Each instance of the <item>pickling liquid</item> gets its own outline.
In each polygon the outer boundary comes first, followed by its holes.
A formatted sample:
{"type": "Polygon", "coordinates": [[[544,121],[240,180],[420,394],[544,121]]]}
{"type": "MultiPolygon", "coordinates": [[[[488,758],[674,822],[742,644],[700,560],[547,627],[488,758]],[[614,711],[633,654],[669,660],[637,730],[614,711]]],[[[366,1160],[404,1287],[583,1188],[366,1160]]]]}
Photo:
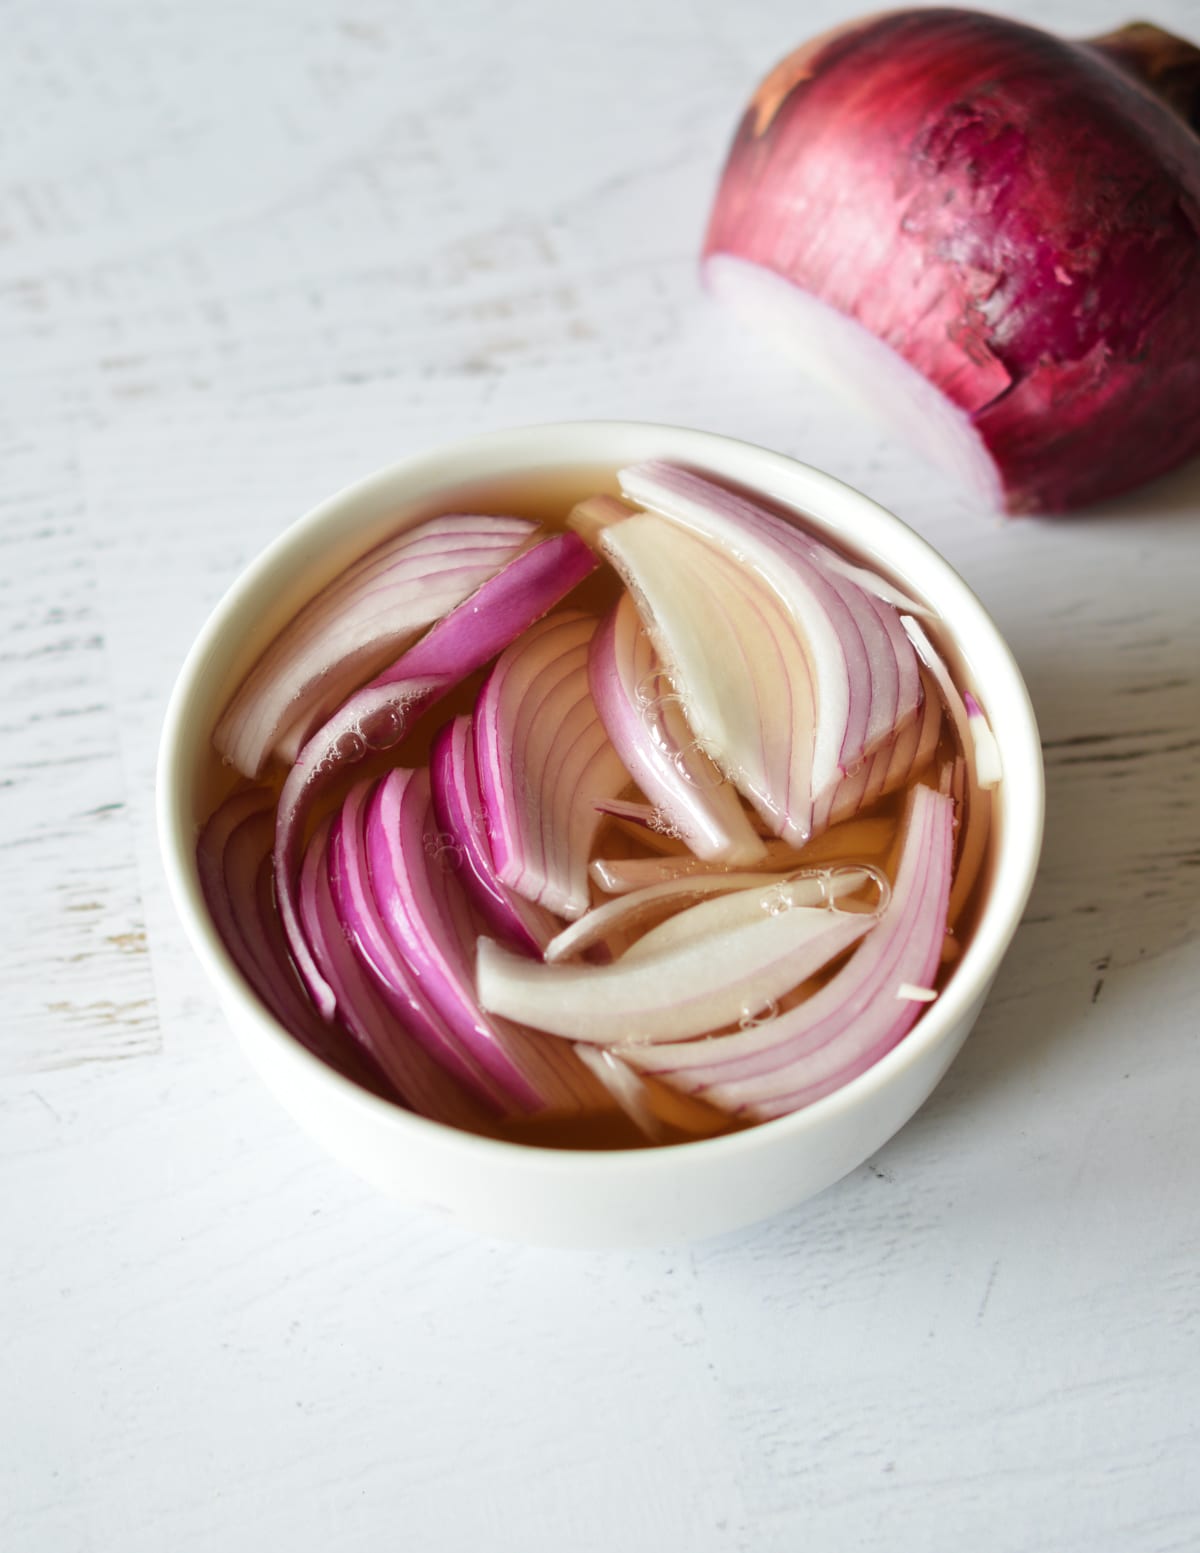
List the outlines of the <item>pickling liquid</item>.
{"type": "MultiPolygon", "coordinates": [[[[558,1149],[626,1149],[685,1143],[751,1126],[691,1096],[683,1098],[657,1078],[645,1076],[646,1100],[658,1119],[660,1138],[654,1143],[616,1103],[604,1101],[595,1112],[567,1117],[549,1114],[478,1124],[478,1132],[510,1141],[558,1149]]],[[[864,865],[893,880],[902,838],[902,821],[911,788],[922,782],[936,786],[941,772],[964,755],[950,715],[944,715],[934,760],[902,788],[862,810],[854,820],[818,836],[772,872],[864,865]],[[839,829],[854,843],[853,850],[838,850],[839,829]]],[[[619,495],[614,470],[577,467],[469,484],[438,497],[436,503],[397,512],[397,527],[451,511],[533,518],[550,530],[561,530],[573,505],[593,494],[619,495]]],[[[971,937],[986,899],[996,842],[992,795],[968,781],[956,804],[955,870],[966,867],[972,877],[956,878],[951,899],[951,918],[936,988],[940,993],[971,937]]],[[[376,777],[397,766],[417,767],[428,763],[430,747],[439,729],[459,714],[473,710],[486,670],[471,676],[420,718],[402,744],[353,765],[331,789],[310,825],[339,806],[349,787],[366,777],[376,777]]],[[[606,859],[686,857],[682,845],[626,822],[605,820],[597,834],[591,856],[606,859]]],[[[603,564],[555,607],[585,610],[601,618],[619,599],[624,585],[610,566],[603,564]]],[[[206,818],[242,780],[214,752],[204,784],[206,818]]],[[[961,689],[971,689],[987,705],[966,676],[961,659],[934,616],[921,621],[961,689]]],[[[851,950],[783,1001],[783,1009],[813,993],[842,967],[851,950]]],[[[357,1060],[350,1035],[343,1072],[368,1087],[377,1087],[357,1060]]],[[[278,794],[287,771],[277,763],[261,780],[278,794]]],[[[856,564],[878,568],[813,527],[816,533],[856,564]]],[[[748,1010],[744,1022],[759,1022],[778,1010],[748,1010]]],[[[867,911],[873,906],[868,889],[856,906],[867,911]]],[[[593,906],[609,899],[593,884],[593,906]]],[[[643,796],[631,784],[626,796],[641,802],[643,796]]],[[[758,493],[748,492],[763,507],[772,505],[758,493]]],[[[395,1039],[410,1038],[397,1025],[395,1039]]],[[[776,508],[783,516],[796,519],[786,508],[776,508]]],[[[452,849],[444,866],[453,867],[452,849]]],[[[857,909],[853,899],[843,909],[857,909]]]]}

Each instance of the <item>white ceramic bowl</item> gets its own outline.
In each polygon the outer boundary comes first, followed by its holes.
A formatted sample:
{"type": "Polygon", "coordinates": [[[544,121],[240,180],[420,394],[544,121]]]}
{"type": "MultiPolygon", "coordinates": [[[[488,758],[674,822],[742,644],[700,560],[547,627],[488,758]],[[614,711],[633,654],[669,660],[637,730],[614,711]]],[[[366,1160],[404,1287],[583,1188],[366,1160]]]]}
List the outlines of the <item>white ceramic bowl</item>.
{"type": "Polygon", "coordinates": [[[158,777],[158,817],[162,853],[176,907],[236,1034],[262,1077],[297,1121],[336,1158],[386,1192],[444,1212],[483,1232],[547,1245],[667,1243],[713,1235],[763,1219],[824,1189],[870,1157],[910,1118],[936,1085],[969,1033],[1020,918],[1035,874],[1042,833],[1043,777],[1037,728],[1025,686],[1009,650],[980,603],[939,555],[894,516],[832,477],[757,447],[706,433],[635,423],[580,423],[509,430],[432,452],[389,468],[329,499],[290,528],[239,579],[209,618],[183,668],[164,723],[158,777]],[[275,631],[334,573],[389,532],[412,507],[437,511],[442,494],[477,481],[503,481],[523,472],[615,467],[650,458],[668,459],[748,486],[805,511],[811,521],[924,597],[938,610],[985,705],[1004,758],[1004,778],[996,794],[996,862],[982,919],[948,985],[907,1037],[884,1059],[845,1087],[796,1114],[734,1134],[669,1148],[607,1152],[565,1152],[493,1141],[425,1121],[363,1091],[309,1054],[253,997],[215,931],[201,893],[194,850],[211,777],[210,733],[229,693],[275,631]]]}

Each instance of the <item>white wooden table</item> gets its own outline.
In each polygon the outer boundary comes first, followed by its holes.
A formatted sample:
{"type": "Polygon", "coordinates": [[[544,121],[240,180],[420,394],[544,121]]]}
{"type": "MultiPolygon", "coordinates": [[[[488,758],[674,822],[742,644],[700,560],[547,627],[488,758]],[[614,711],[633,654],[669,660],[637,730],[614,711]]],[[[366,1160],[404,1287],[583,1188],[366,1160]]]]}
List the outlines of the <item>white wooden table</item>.
{"type": "MultiPolygon", "coordinates": [[[[602,7],[369,0],[227,0],[202,6],[130,0],[5,0],[0,6],[0,641],[4,690],[0,787],[0,1548],[6,1553],[257,1553],[261,1550],[875,1550],[1165,1553],[1200,1546],[1200,1234],[1200,1047],[1200,467],[1069,523],[1003,523],[843,413],[714,313],[698,291],[693,263],[711,188],[744,95],[775,57],[850,5],[611,0],[602,7]],[[872,1163],[803,1209],[724,1242],[647,1253],[560,1254],[486,1243],[374,1195],[319,1154],[281,1113],[236,1052],[165,902],[151,831],[151,772],[162,703],[190,637],[227,582],[278,528],[336,486],[408,451],[490,426],[589,415],[663,419],[730,431],[804,456],[870,491],[942,548],[993,611],[1024,666],[1045,734],[1050,811],[1044,866],[1028,915],[977,1032],[932,1102],[872,1163]]],[[[1015,9],[1069,33],[1100,32],[1128,18],[1118,0],[1047,0],[1015,9]]],[[[1156,20],[1200,35],[1197,0],[1158,0],[1156,20]]]]}

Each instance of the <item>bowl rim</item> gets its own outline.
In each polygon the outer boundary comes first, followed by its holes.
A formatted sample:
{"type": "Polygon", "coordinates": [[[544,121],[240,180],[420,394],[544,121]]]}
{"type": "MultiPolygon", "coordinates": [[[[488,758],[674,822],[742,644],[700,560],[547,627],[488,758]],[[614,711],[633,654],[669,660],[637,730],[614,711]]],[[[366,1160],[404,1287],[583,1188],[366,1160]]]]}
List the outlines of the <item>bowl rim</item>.
{"type": "MultiPolygon", "coordinates": [[[[1023,677],[1008,644],[975,593],[933,546],[900,518],[842,480],[793,457],[725,434],[655,422],[581,419],[515,426],[437,445],[389,464],[339,489],[292,522],[247,565],[213,607],[178,672],[164,715],[154,783],[158,849],[175,910],[230,1023],[230,999],[261,1040],[368,1119],[411,1135],[412,1139],[496,1163],[531,1163],[557,1174],[671,1171],[701,1150],[714,1161],[793,1140],[847,1116],[955,1031],[987,989],[1017,929],[1036,876],[1044,828],[1044,771],[1036,717],[1023,677]],[[459,460],[500,463],[493,477],[526,468],[629,462],[625,457],[554,459],[545,448],[541,459],[504,463],[504,456],[528,442],[597,442],[638,436],[673,444],[658,456],[709,467],[717,450],[762,467],[742,483],[790,506],[798,506],[797,485],[821,508],[805,515],[855,549],[885,555],[889,569],[906,572],[905,561],[917,564],[922,576],[917,588],[941,614],[963,615],[991,661],[989,671],[1006,679],[1007,720],[1021,733],[1021,748],[1012,747],[1023,770],[1024,790],[1019,826],[1007,810],[989,896],[966,951],[940,996],[893,1049],[848,1083],[795,1112],[729,1133],[656,1148],[568,1149],[473,1134],[413,1113],[363,1088],[313,1055],[262,1005],[246,983],[208,915],[195,866],[196,821],[183,811],[185,729],[217,644],[279,567],[311,560],[313,540],[333,520],[400,485],[419,486],[422,478],[459,460]],[[836,513],[849,507],[877,545],[840,532],[836,513]]],[[[946,625],[954,645],[964,652],[961,627],[946,625]]],[[[487,471],[457,481],[461,485],[487,478],[487,471]]],[[[1010,748],[1005,746],[1005,780],[1009,774],[1010,748]]]]}

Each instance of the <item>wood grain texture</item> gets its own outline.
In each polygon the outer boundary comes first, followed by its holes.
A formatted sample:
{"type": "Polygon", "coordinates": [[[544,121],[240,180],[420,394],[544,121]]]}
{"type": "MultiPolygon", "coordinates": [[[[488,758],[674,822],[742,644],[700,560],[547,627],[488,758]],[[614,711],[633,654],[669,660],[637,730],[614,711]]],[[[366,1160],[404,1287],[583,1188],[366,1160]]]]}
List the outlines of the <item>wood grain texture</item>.
{"type": "MultiPolygon", "coordinates": [[[[1070,523],[1000,523],[707,307],[693,272],[708,196],[743,98],[776,56],[852,7],[618,0],[593,15],[544,3],[229,0],[201,7],[132,0],[4,0],[0,145],[0,742],[0,985],[0,1548],[35,1553],[480,1549],[789,1553],[797,1547],[933,1553],[1183,1553],[1200,1543],[1192,1465],[1200,1439],[1200,1163],[1193,1120],[1200,1093],[1200,630],[1196,617],[1198,469],[1070,523]],[[795,1213],[712,1245],[633,1254],[552,1254],[487,1243],[377,1197],[328,1163],[275,1107],[235,1049],[170,911],[155,852],[150,801],[158,724],[176,668],[207,610],[262,544],[332,489],[410,451],[493,426],[576,416],[652,418],[722,430],[800,455],[863,487],[934,541],[977,591],[1017,650],[1045,733],[1049,819],[1044,863],[1029,911],[975,1034],[930,1103],[870,1165],[795,1213]]],[[[1125,21],[1119,10],[1057,0],[1013,11],[1076,35],[1125,21]]],[[[1195,0],[1162,0],[1160,24],[1200,34],[1195,0]]]]}

